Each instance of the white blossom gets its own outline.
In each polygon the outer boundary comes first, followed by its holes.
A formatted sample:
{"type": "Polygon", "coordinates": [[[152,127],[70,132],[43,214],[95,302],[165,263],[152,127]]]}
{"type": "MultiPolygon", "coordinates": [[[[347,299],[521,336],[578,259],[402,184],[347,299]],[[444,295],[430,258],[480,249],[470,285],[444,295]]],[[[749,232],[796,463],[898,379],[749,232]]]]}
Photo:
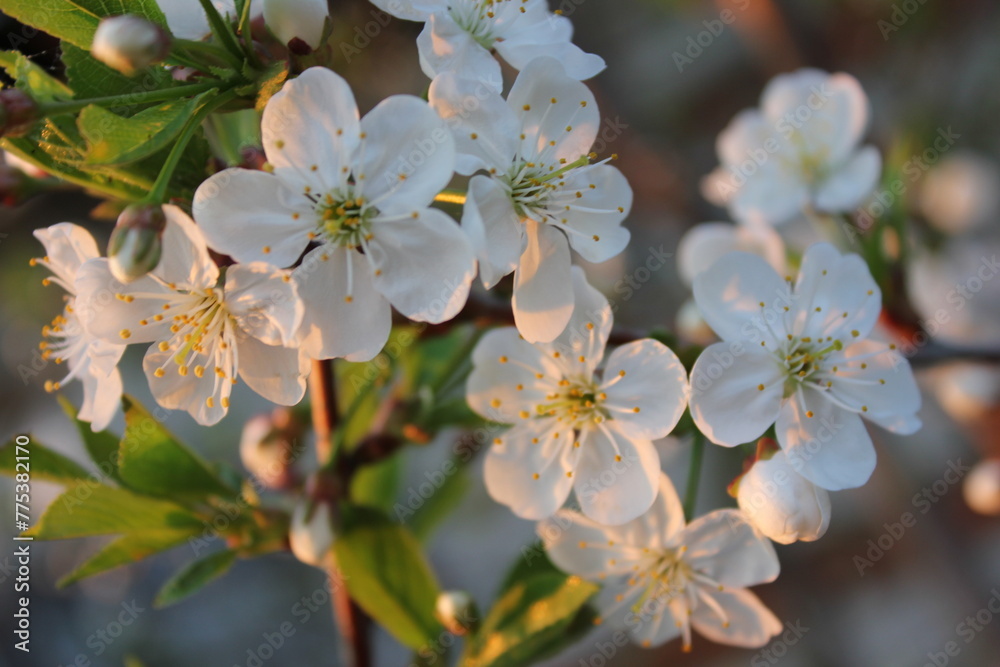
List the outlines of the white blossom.
{"type": "Polygon", "coordinates": [[[452,73],[487,85],[499,92],[503,86],[500,64],[491,53],[495,50],[513,69],[522,70],[535,58],[549,56],[563,63],[569,76],[581,81],[593,77],[606,67],[602,58],[586,53],[572,43],[572,25],[567,18],[549,11],[547,0],[372,0],[374,4],[384,11],[399,18],[426,23],[417,40],[421,68],[428,77],[433,78],[442,73],[452,73]]]}
{"type": "Polygon", "coordinates": [[[201,425],[215,425],[228,411],[233,386],[241,377],[251,389],[275,403],[292,406],[304,396],[308,360],[291,346],[303,314],[291,275],[265,263],[250,263],[228,267],[222,279],[197,226],[176,206],[164,206],[167,222],[163,235],[163,256],[155,271],[126,285],[113,278],[106,259],[91,260],[82,267],[75,282],[78,293],[86,305],[84,325],[91,334],[120,344],[157,342],[146,353],[143,365],[154,398],[165,408],[186,410],[201,425]]]}
{"type": "Polygon", "coordinates": [[[391,305],[412,320],[437,323],[453,318],[464,306],[475,271],[475,255],[460,227],[442,211],[428,206],[454,175],[454,143],[442,120],[418,97],[400,95],[389,97],[360,119],[351,89],[343,79],[328,69],[315,66],[284,86],[265,106],[262,129],[264,148],[274,173],[231,168],[216,174],[198,188],[193,211],[211,247],[242,262],[266,261],[285,268],[293,265],[308,250],[294,273],[305,308],[300,342],[312,358],[344,357],[352,361],[366,361],[377,355],[387,341],[391,325],[391,305]]]}
{"type": "Polygon", "coordinates": [[[328,553],[332,547],[335,539],[332,524],[332,518],[329,505],[325,502],[318,502],[307,499],[303,499],[298,502],[293,512],[289,533],[289,542],[291,550],[298,560],[313,566],[322,567],[328,553]]]}
{"type": "Polygon", "coordinates": [[[855,78],[845,73],[830,74],[816,69],[803,69],[775,77],[764,90],[759,108],[741,111],[718,137],[716,148],[721,167],[707,178],[704,188],[714,201],[726,204],[734,218],[742,222],[782,224],[810,209],[831,213],[848,212],[858,207],[873,190],[881,174],[881,157],[874,146],[858,147],[869,122],[868,98],[855,78]]]}
{"type": "Polygon", "coordinates": [[[692,630],[717,643],[751,648],[764,645],[783,628],[779,621],[747,587],[776,580],[780,567],[771,543],[757,534],[737,509],[715,510],[686,525],[681,504],[669,479],[660,472],[658,499],[645,514],[621,526],[605,526],[574,512],[562,511],[537,527],[551,561],[563,570],[602,585],[594,604],[601,614],[597,621],[627,630],[634,641],[646,647],[658,646],[681,636],[685,652],[692,649],[692,630]]]}
{"type": "Polygon", "coordinates": [[[842,255],[827,243],[812,245],[804,255],[797,281],[779,276],[761,257],[743,252],[733,252],[694,279],[694,297],[706,321],[723,341],[705,348],[691,371],[691,414],[700,430],[715,443],[730,447],[752,441],[774,424],[778,441],[793,468],[822,489],[835,490],[860,486],[868,480],[875,466],[875,451],[861,417],[896,433],[911,434],[919,428],[920,395],[908,363],[892,345],[869,338],[881,311],[881,294],[863,261],[856,255],[842,255]]]}
{"type": "Polygon", "coordinates": [[[83,386],[84,396],[77,418],[90,423],[95,432],[105,430],[119,409],[123,386],[117,365],[125,349],[125,345],[105,341],[89,334],[82,326],[75,282],[78,273],[84,263],[100,256],[97,246],[92,236],[83,228],[70,223],[60,223],[44,229],[35,230],[34,235],[45,247],[46,256],[30,260],[33,265],[43,265],[53,274],[42,281],[46,285],[54,284],[66,290],[64,310],[41,330],[46,339],[39,344],[43,358],[68,367],[68,374],[59,381],[47,381],[45,387],[47,391],[56,391],[72,379],[79,379],[83,386]]]}
{"type": "Polygon", "coordinates": [[[282,44],[288,44],[297,37],[314,49],[320,45],[326,21],[329,16],[328,0],[263,0],[262,4],[264,19],[269,29],[278,37],[282,44]]]}
{"type": "Polygon", "coordinates": [[[591,164],[589,152],[599,131],[600,117],[593,95],[585,85],[566,75],[563,65],[552,58],[537,58],[521,72],[506,100],[472,80],[449,74],[437,77],[430,86],[429,101],[452,128],[458,151],[457,172],[468,175],[485,170],[470,180],[462,222],[478,254],[481,280],[488,289],[513,270],[515,324],[529,342],[550,342],[563,331],[573,309],[570,247],[590,262],[603,262],[623,251],[631,235],[621,224],[632,206],[632,190],[619,170],[606,164],[591,164]]]}
{"type": "Polygon", "coordinates": [[[674,353],[661,343],[647,338],[618,347],[605,361],[603,373],[598,371],[613,322],[608,300],[586,283],[582,270],[576,267],[572,274],[577,303],[567,330],[551,344],[529,344],[511,327],[490,331],[475,348],[466,399],[475,412],[490,420],[514,426],[496,438],[485,459],[485,485],[491,496],[524,519],[540,519],[550,516],[564,504],[573,489],[585,515],[604,523],[617,524],[629,521],[650,507],[657,493],[659,456],[651,441],[665,436],[674,428],[685,409],[687,398],[686,371],[674,353]]]}

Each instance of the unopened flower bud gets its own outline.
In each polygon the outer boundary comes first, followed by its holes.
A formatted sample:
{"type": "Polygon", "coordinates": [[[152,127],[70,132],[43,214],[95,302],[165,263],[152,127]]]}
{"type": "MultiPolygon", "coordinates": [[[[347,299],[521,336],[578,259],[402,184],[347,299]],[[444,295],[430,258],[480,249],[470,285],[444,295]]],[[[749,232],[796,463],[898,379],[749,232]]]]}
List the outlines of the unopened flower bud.
{"type": "Polygon", "coordinates": [[[300,561],[313,566],[321,567],[334,542],[334,536],[330,508],[327,503],[306,498],[300,501],[293,512],[289,533],[289,541],[292,552],[300,561]]]}
{"type": "Polygon", "coordinates": [[[796,471],[782,451],[778,451],[768,458],[761,456],[737,482],[736,496],[740,508],[750,523],[764,535],[774,541],[783,544],[789,544],[796,541],[813,541],[823,536],[829,525],[831,511],[828,491],[816,486],[796,471]]]}
{"type": "Polygon", "coordinates": [[[266,25],[285,46],[297,39],[305,43],[311,49],[316,49],[322,41],[325,22],[329,15],[327,0],[263,0],[263,13],[266,25]]]}
{"type": "Polygon", "coordinates": [[[438,595],[436,602],[435,613],[438,619],[446,629],[454,635],[461,636],[475,629],[479,616],[477,607],[471,596],[466,591],[444,591],[438,595]]]}
{"type": "Polygon", "coordinates": [[[162,28],[147,20],[135,15],[122,15],[102,19],[95,32],[90,53],[97,59],[121,73],[131,76],[150,65],[163,59],[168,55],[170,48],[170,37],[162,28]]]}
{"type": "Polygon", "coordinates": [[[115,278],[124,284],[143,277],[158,266],[162,249],[162,234],[167,220],[161,207],[145,204],[136,204],[126,208],[119,217],[110,238],[107,251],[110,269],[115,278]]]}
{"type": "Polygon", "coordinates": [[[963,495],[968,506],[977,513],[990,516],[1000,515],[1000,459],[992,459],[982,461],[975,465],[964,481],[963,488],[963,495]]]}
{"type": "Polygon", "coordinates": [[[297,454],[300,426],[288,408],[279,407],[270,413],[256,415],[247,421],[243,428],[240,445],[240,456],[245,467],[260,483],[269,488],[278,489],[288,488],[296,480],[291,466],[297,454]]]}
{"type": "Polygon", "coordinates": [[[7,137],[15,137],[22,136],[30,130],[39,116],[39,108],[37,102],[25,92],[16,88],[8,88],[0,91],[0,136],[7,137]]]}

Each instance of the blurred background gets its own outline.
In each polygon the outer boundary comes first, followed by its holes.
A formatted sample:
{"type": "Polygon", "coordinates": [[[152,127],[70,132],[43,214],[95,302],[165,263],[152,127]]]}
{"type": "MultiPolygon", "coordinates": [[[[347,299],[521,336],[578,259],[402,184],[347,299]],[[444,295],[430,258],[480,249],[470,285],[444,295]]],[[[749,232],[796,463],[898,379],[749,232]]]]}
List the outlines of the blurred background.
{"type": "MultiPolygon", "coordinates": [[[[755,105],[769,78],[805,65],[857,76],[873,105],[869,138],[895,168],[917,159],[904,176],[905,234],[884,240],[887,255],[905,258],[906,282],[892,298],[912,308],[912,322],[927,324],[943,308],[949,322],[934,327],[934,343],[915,345],[924,429],[904,439],[871,427],[879,458],[876,472],[866,487],[833,494],[833,518],[828,534],[817,542],[777,548],[783,569],[777,582],[755,589],[790,629],[761,651],[730,649],[696,638],[693,654],[682,654],[678,641],[651,651],[628,646],[609,659],[602,651],[611,629],[599,628],[546,666],[665,665],[736,666],[1000,666],[1000,618],[987,605],[1000,597],[1000,518],[989,504],[1000,484],[1000,463],[970,471],[981,460],[1000,460],[1000,280],[974,278],[1000,252],[1000,32],[1000,5],[993,0],[811,0],[552,0],[575,24],[577,44],[607,60],[607,70],[591,82],[605,120],[597,152],[616,154],[637,195],[628,223],[634,239],[626,254],[587,272],[617,307],[616,323],[637,327],[671,327],[689,292],[677,275],[674,257],[680,236],[695,223],[729,218],[701,195],[701,179],[717,165],[714,139],[740,109],[755,105]],[[672,257],[661,269],[637,274],[654,249],[672,257]],[[935,136],[948,129],[959,138],[944,150],[932,149],[935,136]],[[940,353],[941,345],[993,352],[985,355],[940,353]],[[973,294],[958,306],[953,293],[962,285],[973,294]],[[917,518],[912,527],[896,528],[908,511],[917,518]],[[626,291],[629,276],[643,284],[626,291]]],[[[5,620],[0,665],[120,665],[131,654],[150,666],[340,665],[323,574],[283,554],[237,564],[228,576],[175,607],[153,611],[151,599],[170,574],[194,555],[187,547],[58,591],[53,584],[101,544],[97,540],[35,544],[31,586],[32,654],[15,652],[7,630],[12,609],[12,548],[0,550],[0,614],[5,620]],[[293,621],[296,633],[267,661],[254,656],[258,646],[285,621],[293,621]],[[304,621],[295,604],[315,594],[321,605],[304,621]]],[[[42,271],[28,267],[28,258],[42,254],[31,230],[67,220],[87,225],[104,245],[112,224],[88,218],[97,201],[66,189],[0,207],[0,385],[3,440],[22,431],[80,461],[86,458],[76,432],[42,384],[61,375],[36,355],[41,327],[63,308],[60,293],[41,287],[42,271]]],[[[502,575],[534,538],[534,527],[487,498],[477,460],[465,499],[430,538],[429,554],[443,587],[469,590],[483,609],[490,607],[502,575]]],[[[422,93],[428,83],[416,64],[419,24],[379,20],[377,9],[362,0],[333,0],[334,42],[350,57],[342,72],[353,84],[363,112],[389,93],[422,93]]],[[[238,447],[243,422],[270,407],[245,390],[220,426],[200,429],[185,413],[170,413],[165,425],[207,457],[240,466],[238,447]]],[[[697,513],[733,504],[724,487],[741,469],[738,454],[708,446],[697,513]]],[[[453,452],[456,433],[406,452],[401,500],[453,452]]],[[[669,439],[659,444],[665,468],[683,495],[689,444],[669,439]]],[[[153,405],[140,366],[142,350],[130,348],[121,366],[127,392],[153,405]]],[[[387,636],[377,637],[376,665],[409,665],[411,656],[387,636]]],[[[27,43],[10,44],[50,66],[58,55],[56,43],[38,34],[27,43]]],[[[805,220],[779,230],[798,249],[817,235],[805,220]]],[[[59,488],[35,481],[32,512],[37,517],[59,488]]],[[[0,524],[5,536],[14,535],[12,512],[4,511],[0,524]]],[[[13,492],[9,479],[0,479],[4,507],[13,492]]],[[[2,18],[0,36],[20,30],[2,18]]],[[[73,385],[67,395],[79,405],[79,388],[73,385]]]]}

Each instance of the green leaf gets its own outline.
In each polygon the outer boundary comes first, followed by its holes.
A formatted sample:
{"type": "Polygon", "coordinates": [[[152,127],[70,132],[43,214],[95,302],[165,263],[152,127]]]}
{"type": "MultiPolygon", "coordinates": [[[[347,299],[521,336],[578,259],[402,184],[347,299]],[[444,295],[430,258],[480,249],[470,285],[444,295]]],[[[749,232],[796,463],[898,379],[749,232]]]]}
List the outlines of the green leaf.
{"type": "Polygon", "coordinates": [[[154,601],[154,607],[161,608],[175,603],[188,596],[193,594],[225,573],[235,561],[237,554],[234,550],[223,550],[191,563],[173,577],[162,587],[154,601]]]}
{"type": "Polygon", "coordinates": [[[139,112],[127,119],[96,105],[86,106],[78,116],[78,125],[80,133],[87,141],[86,163],[91,164],[127,164],[150,156],[170,145],[189,119],[203,103],[211,91],[190,99],[167,102],[139,112]]]}
{"type": "Polygon", "coordinates": [[[557,572],[537,574],[512,585],[493,606],[479,631],[469,641],[460,663],[460,667],[524,667],[551,654],[577,638],[580,630],[587,630],[581,614],[589,614],[584,605],[597,592],[598,587],[577,577],[570,577],[557,572]]]}
{"type": "Polygon", "coordinates": [[[434,615],[438,586],[415,538],[402,526],[393,522],[381,512],[361,507],[347,507],[344,516],[343,533],[335,541],[334,550],[338,565],[344,575],[348,590],[361,607],[406,646],[418,650],[434,640],[442,630],[434,615]]]}
{"type": "Polygon", "coordinates": [[[56,583],[60,589],[86,578],[114,568],[142,560],[153,555],[173,548],[185,542],[191,537],[197,534],[197,530],[156,530],[126,535],[114,540],[70,573],[56,583]]]}
{"type": "Polygon", "coordinates": [[[135,14],[143,17],[166,28],[166,21],[155,0],[0,0],[0,11],[15,18],[25,24],[33,26],[51,35],[71,43],[81,48],[89,50],[93,39],[93,35],[102,17],[126,14],[135,14]]]}
{"type": "Polygon", "coordinates": [[[75,424],[79,432],[92,461],[96,464],[101,473],[116,481],[120,481],[118,473],[118,460],[119,438],[107,431],[95,432],[91,429],[90,424],[77,419],[77,410],[64,395],[59,394],[57,398],[64,411],[75,424]]]}
{"type": "Polygon", "coordinates": [[[175,439],[141,404],[128,397],[122,397],[125,411],[126,430],[119,449],[119,473],[123,482],[133,489],[148,495],[189,500],[201,500],[213,495],[228,497],[238,496],[238,492],[224,484],[201,457],[175,439]]]}
{"type": "Polygon", "coordinates": [[[32,440],[28,446],[22,446],[22,450],[18,453],[16,440],[12,440],[0,448],[0,473],[11,476],[25,471],[16,469],[18,456],[28,456],[29,473],[32,479],[38,479],[60,483],[71,483],[75,481],[90,478],[92,474],[72,460],[32,440]],[[27,454],[23,453],[26,448],[27,454]]]}
{"type": "Polygon", "coordinates": [[[470,485],[468,476],[463,468],[459,468],[453,473],[447,477],[442,485],[416,509],[408,522],[409,526],[418,539],[425,541],[431,535],[433,531],[460,503],[470,485]]]}
{"type": "Polygon", "coordinates": [[[69,99],[73,97],[73,91],[63,83],[49,74],[45,69],[32,62],[25,56],[15,51],[0,52],[0,64],[16,82],[16,87],[28,93],[37,101],[44,102],[69,99]]]}
{"type": "Polygon", "coordinates": [[[195,515],[176,504],[139,495],[126,490],[85,481],[68,485],[64,493],[54,500],[28,534],[42,540],[65,539],[99,535],[138,534],[167,529],[200,532],[205,528],[202,521],[195,515]]]}
{"type": "MultiPolygon", "coordinates": [[[[148,68],[138,77],[129,77],[109,67],[91,56],[88,51],[64,41],[61,46],[62,54],[61,58],[65,68],[67,82],[77,98],[84,99],[108,96],[115,96],[166,88],[176,84],[168,70],[161,68],[148,68]]],[[[119,108],[119,114],[129,115],[119,108]]]]}
{"type": "Polygon", "coordinates": [[[389,511],[392,507],[396,497],[396,490],[400,476],[401,468],[401,456],[394,455],[376,464],[361,467],[355,474],[351,482],[351,500],[356,504],[379,508],[384,511],[389,511]]]}

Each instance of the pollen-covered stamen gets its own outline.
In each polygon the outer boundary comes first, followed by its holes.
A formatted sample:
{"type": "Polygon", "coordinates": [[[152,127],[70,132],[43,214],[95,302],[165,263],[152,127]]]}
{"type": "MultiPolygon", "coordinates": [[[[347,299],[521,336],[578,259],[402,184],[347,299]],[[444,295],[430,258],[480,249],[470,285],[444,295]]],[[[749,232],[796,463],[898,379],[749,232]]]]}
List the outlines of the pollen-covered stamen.
{"type": "Polygon", "coordinates": [[[501,32],[505,27],[509,27],[525,11],[521,6],[523,0],[453,0],[448,7],[451,16],[455,23],[470,35],[475,41],[488,50],[493,48],[495,42],[502,38],[501,32]]]}
{"type": "Polygon", "coordinates": [[[608,418],[608,411],[602,404],[606,397],[598,388],[593,379],[564,379],[559,381],[555,391],[547,395],[545,402],[536,405],[536,415],[554,417],[561,421],[566,421],[571,428],[580,428],[589,423],[599,423],[608,418]]]}
{"type": "Polygon", "coordinates": [[[317,229],[310,238],[349,249],[360,249],[370,237],[371,220],[378,214],[377,209],[360,196],[355,196],[348,187],[346,192],[337,191],[329,193],[316,202],[315,208],[317,215],[317,229]]]}
{"type": "Polygon", "coordinates": [[[42,336],[46,339],[39,343],[42,358],[59,364],[68,363],[69,373],[59,381],[46,381],[45,386],[46,391],[57,391],[63,385],[78,376],[87,365],[80,361],[86,361],[88,343],[82,327],[72,311],[72,299],[70,299],[63,313],[55,317],[50,324],[42,327],[42,336]]]}

